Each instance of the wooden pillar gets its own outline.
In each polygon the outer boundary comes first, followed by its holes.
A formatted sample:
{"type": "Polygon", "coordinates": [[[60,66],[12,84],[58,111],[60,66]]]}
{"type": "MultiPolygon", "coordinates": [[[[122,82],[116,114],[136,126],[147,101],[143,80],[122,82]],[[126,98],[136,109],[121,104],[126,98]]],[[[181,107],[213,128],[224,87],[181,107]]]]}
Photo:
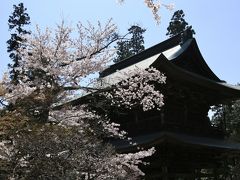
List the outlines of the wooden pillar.
{"type": "Polygon", "coordinates": [[[163,166],[162,168],[163,180],[169,180],[168,175],[168,170],[167,166],[163,166]]]}
{"type": "Polygon", "coordinates": [[[218,176],[216,168],[213,169],[214,180],[218,180],[218,176]]]}
{"type": "Polygon", "coordinates": [[[184,126],[186,126],[188,122],[188,107],[185,103],[184,108],[184,126]]]}

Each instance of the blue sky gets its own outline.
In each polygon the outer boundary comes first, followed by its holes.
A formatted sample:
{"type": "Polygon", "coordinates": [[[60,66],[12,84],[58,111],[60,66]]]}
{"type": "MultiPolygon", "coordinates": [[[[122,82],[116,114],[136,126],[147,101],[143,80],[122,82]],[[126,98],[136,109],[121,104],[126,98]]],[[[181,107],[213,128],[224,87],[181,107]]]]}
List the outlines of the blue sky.
{"type": "Polygon", "coordinates": [[[240,0],[231,0],[227,1],[219,0],[218,1],[202,0],[198,1],[194,0],[165,0],[164,3],[175,3],[175,9],[171,12],[163,8],[159,11],[162,17],[161,24],[157,26],[149,9],[146,8],[142,0],[128,0],[122,5],[120,5],[114,0],[43,0],[39,1],[31,0],[6,0],[1,2],[0,21],[1,28],[0,31],[0,51],[1,55],[0,64],[0,77],[7,68],[9,61],[8,54],[5,52],[7,47],[6,42],[10,36],[8,29],[7,21],[9,16],[13,10],[13,4],[17,4],[23,2],[28,11],[27,11],[31,18],[31,28],[34,28],[37,23],[42,27],[54,27],[62,18],[66,19],[68,23],[73,25],[79,21],[85,23],[88,21],[95,23],[99,20],[104,23],[109,19],[113,17],[113,21],[118,27],[120,33],[124,34],[131,24],[137,23],[147,29],[145,36],[145,48],[149,47],[166,39],[166,29],[174,11],[179,9],[183,9],[185,13],[185,18],[187,22],[192,25],[196,33],[195,37],[197,40],[201,53],[210,67],[220,79],[226,80],[228,83],[235,84],[240,82],[240,59],[239,55],[240,51],[240,20],[240,15],[239,10],[240,4],[240,0]]]}

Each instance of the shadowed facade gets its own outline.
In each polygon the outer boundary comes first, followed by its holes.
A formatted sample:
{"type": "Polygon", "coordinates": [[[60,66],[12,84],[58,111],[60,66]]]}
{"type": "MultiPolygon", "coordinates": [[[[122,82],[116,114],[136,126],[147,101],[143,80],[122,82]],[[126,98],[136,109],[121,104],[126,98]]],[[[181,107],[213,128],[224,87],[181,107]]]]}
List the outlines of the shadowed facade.
{"type": "Polygon", "coordinates": [[[195,39],[186,30],[184,39],[181,35],[175,36],[140,53],[111,66],[100,74],[102,84],[110,85],[118,83],[118,77],[124,72],[138,68],[147,69],[145,68],[154,67],[166,75],[167,81],[165,85],[155,84],[156,88],[160,90],[164,95],[164,106],[160,111],[156,110],[145,112],[139,109],[128,110],[119,109],[119,111],[112,114],[112,119],[120,123],[122,128],[127,131],[137,145],[129,145],[128,141],[118,140],[111,141],[117,148],[119,152],[127,152],[136,151],[137,146],[148,148],[154,146],[157,151],[152,157],[148,159],[151,165],[144,167],[147,179],[175,179],[179,178],[186,179],[197,179],[201,177],[208,177],[217,179],[222,172],[218,169],[224,164],[223,160],[231,156],[234,162],[234,157],[238,156],[240,152],[240,144],[226,140],[223,129],[212,126],[208,114],[209,110],[211,106],[223,103],[240,98],[240,88],[228,84],[217,77],[208,66],[201,54],[195,39]]]}

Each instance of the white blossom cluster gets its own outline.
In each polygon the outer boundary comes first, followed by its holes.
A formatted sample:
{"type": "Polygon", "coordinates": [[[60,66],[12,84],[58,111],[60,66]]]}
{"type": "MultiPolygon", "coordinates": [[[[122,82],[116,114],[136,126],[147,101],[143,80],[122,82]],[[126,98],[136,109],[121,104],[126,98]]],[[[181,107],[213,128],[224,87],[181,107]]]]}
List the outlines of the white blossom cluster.
{"type": "MultiPolygon", "coordinates": [[[[18,136],[17,140],[13,139],[13,144],[6,142],[0,142],[0,160],[9,160],[14,159],[17,168],[28,168],[32,166],[31,161],[33,161],[32,154],[36,153],[34,149],[38,148],[38,151],[45,154],[40,161],[50,161],[55,158],[65,160],[77,165],[76,169],[72,169],[73,173],[84,179],[88,179],[90,178],[99,180],[118,179],[137,179],[145,174],[139,167],[140,164],[144,164],[143,158],[151,156],[155,151],[154,147],[147,150],[142,150],[135,153],[117,154],[112,147],[107,144],[104,145],[98,138],[104,134],[121,138],[126,138],[125,134],[118,129],[120,125],[103,119],[98,115],[86,110],[84,106],[79,107],[68,110],[54,111],[50,112],[49,118],[49,122],[56,123],[62,127],[75,127],[78,132],[76,137],[59,136],[51,132],[46,132],[44,129],[40,130],[46,133],[40,134],[42,140],[37,139],[41,146],[36,146],[35,138],[31,139],[30,133],[35,130],[28,129],[29,135],[27,138],[22,135],[18,136]],[[20,139],[22,150],[16,149],[19,139],[20,139]],[[33,148],[32,153],[23,146],[29,146],[26,148],[33,148]],[[23,151],[22,157],[16,158],[12,158],[19,155],[23,151]],[[75,146],[80,149],[73,149],[75,146]]],[[[17,179],[18,175],[13,174],[11,179],[17,179]]]]}
{"type": "Polygon", "coordinates": [[[127,72],[127,76],[130,78],[124,79],[119,83],[117,84],[116,85],[112,92],[105,93],[106,97],[110,99],[112,103],[112,105],[123,106],[132,109],[130,108],[141,105],[143,109],[143,111],[147,111],[156,108],[159,110],[164,104],[163,99],[163,95],[160,91],[156,90],[155,89],[155,85],[156,83],[161,84],[165,83],[166,79],[166,77],[159,71],[155,68],[151,67],[145,70],[138,68],[133,71],[131,71],[127,72]]]}
{"type": "Polygon", "coordinates": [[[0,161],[1,159],[3,160],[7,160],[9,156],[10,157],[13,153],[13,150],[11,146],[7,145],[9,144],[9,141],[3,140],[5,141],[1,141],[0,144],[0,161]]]}
{"type": "Polygon", "coordinates": [[[140,170],[138,166],[139,165],[144,163],[142,160],[143,158],[151,156],[155,153],[155,149],[153,148],[149,148],[151,149],[141,151],[137,153],[118,154],[111,156],[106,155],[106,159],[105,157],[104,160],[99,161],[94,164],[96,166],[97,172],[93,173],[89,173],[89,172],[84,173],[85,177],[85,179],[90,179],[90,178],[99,180],[118,179],[129,179],[133,180],[135,179],[139,179],[139,175],[143,176],[146,174],[140,170]],[[106,170],[110,172],[112,173],[105,174],[106,170]]]}
{"type": "MultiPolygon", "coordinates": [[[[97,28],[90,24],[88,26],[84,26],[79,22],[77,26],[78,35],[73,35],[73,29],[63,24],[58,25],[54,32],[47,28],[43,33],[37,26],[35,34],[26,35],[24,44],[18,51],[22,59],[19,62],[19,66],[16,70],[20,71],[19,80],[19,84],[15,85],[11,84],[10,80],[6,78],[0,82],[1,86],[6,90],[5,100],[14,103],[16,99],[21,98],[30,94],[36,89],[40,90],[45,88],[50,89],[56,88],[55,86],[62,88],[67,86],[74,87],[81,85],[83,79],[90,75],[103,70],[112,58],[114,52],[109,45],[115,41],[114,34],[116,30],[116,26],[110,21],[103,26],[99,23],[97,28]]],[[[5,77],[10,77],[7,73],[5,77]]]]}
{"type": "Polygon", "coordinates": [[[141,164],[145,163],[141,160],[146,157],[152,156],[155,152],[156,151],[154,147],[153,147],[147,150],[140,151],[136,153],[120,154],[116,155],[118,156],[112,160],[115,161],[119,161],[121,165],[125,166],[132,170],[134,170],[134,172],[143,176],[145,175],[144,172],[141,171],[138,166],[140,164],[141,164]]]}
{"type": "MultiPolygon", "coordinates": [[[[82,176],[84,173],[85,179],[90,178],[102,180],[107,179],[115,179],[116,177],[124,179],[128,177],[130,179],[135,179],[140,176],[144,176],[144,172],[139,168],[139,165],[144,163],[143,159],[152,155],[156,152],[154,148],[151,148],[147,150],[142,150],[135,153],[131,153],[121,154],[105,151],[101,152],[104,153],[99,157],[97,157],[101,159],[95,159],[87,154],[81,152],[84,157],[90,162],[94,162],[94,169],[97,171],[91,172],[81,172],[82,176]]],[[[81,106],[70,110],[62,111],[51,111],[50,116],[52,121],[59,121],[60,125],[68,127],[71,126],[75,126],[78,128],[82,138],[82,141],[86,141],[87,145],[92,148],[96,148],[94,144],[95,142],[87,142],[89,140],[83,135],[91,133],[97,137],[105,135],[108,137],[116,137],[122,139],[127,139],[126,132],[120,130],[120,124],[115,123],[108,121],[110,120],[105,119],[91,111],[86,111],[85,106],[81,106]]],[[[59,154],[68,153],[68,150],[65,150],[58,153],[59,154]]],[[[92,149],[88,149],[89,152],[92,149]]],[[[48,154],[50,156],[52,155],[48,154]]]]}
{"type": "Polygon", "coordinates": [[[11,93],[6,94],[6,96],[5,97],[10,101],[14,103],[17,99],[18,98],[20,98],[25,97],[29,95],[34,91],[36,90],[36,87],[31,87],[26,85],[26,83],[22,84],[24,83],[21,83],[17,86],[18,87],[13,89],[12,88],[11,93]],[[19,93],[20,92],[22,93],[19,93]]]}
{"type": "Polygon", "coordinates": [[[0,84],[4,90],[4,93],[2,95],[2,99],[8,102],[15,103],[17,99],[26,97],[36,90],[36,87],[31,87],[30,84],[32,83],[28,82],[23,83],[22,81],[16,86],[12,84],[10,79],[9,78],[7,73],[5,73],[3,77],[2,81],[0,81],[0,84]]]}
{"type": "Polygon", "coordinates": [[[122,139],[126,138],[127,132],[123,131],[125,130],[120,130],[120,124],[113,122],[110,121],[107,117],[103,117],[99,115],[98,115],[94,112],[90,111],[86,109],[86,106],[82,105],[83,106],[73,107],[71,109],[63,110],[65,109],[54,111],[50,111],[49,116],[49,121],[57,123],[59,125],[67,127],[72,126],[77,126],[79,130],[83,133],[83,132],[88,131],[94,134],[95,135],[101,135],[99,134],[109,137],[114,137],[122,139]]]}
{"type": "Polygon", "coordinates": [[[170,3],[172,4],[165,4],[160,1],[153,2],[155,1],[153,0],[144,0],[145,3],[148,8],[151,9],[152,13],[154,17],[154,18],[159,25],[161,18],[161,17],[158,13],[159,10],[161,6],[163,6],[167,9],[171,11],[172,10],[174,9],[174,4],[170,3]]]}
{"type": "MultiPolygon", "coordinates": [[[[154,18],[159,25],[161,18],[162,17],[158,14],[160,7],[161,9],[161,5],[162,6],[171,11],[172,10],[174,9],[174,5],[173,3],[167,4],[162,3],[160,0],[144,0],[144,2],[146,5],[152,12],[154,18]]],[[[122,3],[126,0],[118,0],[119,3],[122,3]]]]}
{"type": "Polygon", "coordinates": [[[78,37],[76,38],[72,38],[72,34],[73,29],[68,27],[63,24],[57,26],[57,28],[53,33],[47,28],[45,32],[41,32],[39,28],[37,28],[37,35],[27,37],[27,48],[22,49],[22,56],[24,57],[24,61],[22,61],[22,66],[26,69],[40,69],[52,76],[62,85],[70,83],[80,83],[82,78],[88,75],[99,71],[105,68],[106,63],[110,61],[112,54],[111,50],[107,46],[111,37],[111,36],[116,29],[116,26],[109,21],[104,27],[99,23],[97,28],[90,24],[86,27],[80,23],[77,25],[78,37]]]}
{"type": "Polygon", "coordinates": [[[148,157],[154,154],[155,153],[155,149],[154,148],[150,148],[150,149],[144,151],[144,150],[137,153],[118,154],[115,156],[111,156],[110,158],[106,158],[104,162],[103,160],[102,163],[97,163],[99,166],[99,172],[101,171],[105,171],[107,168],[110,172],[114,172],[111,174],[106,175],[102,173],[104,175],[94,174],[86,175],[86,178],[92,177],[93,178],[101,180],[110,179],[114,179],[116,178],[115,174],[117,171],[118,175],[118,179],[138,179],[140,174],[142,176],[146,175],[139,169],[138,165],[145,163],[142,160],[143,158],[148,157]]]}

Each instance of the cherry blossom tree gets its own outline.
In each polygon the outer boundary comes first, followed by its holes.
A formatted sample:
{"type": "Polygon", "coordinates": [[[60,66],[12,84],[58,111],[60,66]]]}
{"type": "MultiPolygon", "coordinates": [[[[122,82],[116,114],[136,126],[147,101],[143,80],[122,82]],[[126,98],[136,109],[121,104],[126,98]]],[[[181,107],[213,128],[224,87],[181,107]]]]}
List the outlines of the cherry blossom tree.
{"type": "Polygon", "coordinates": [[[151,67],[147,69],[143,69],[136,67],[135,69],[130,71],[130,70],[122,74],[122,77],[118,77],[120,78],[120,82],[115,85],[113,90],[106,93],[105,94],[107,98],[111,100],[111,105],[123,106],[125,108],[129,108],[129,109],[141,106],[144,112],[155,108],[158,110],[164,105],[163,100],[163,95],[160,91],[156,90],[154,84],[152,83],[164,84],[166,81],[166,77],[160,72],[155,68],[151,67]]]}
{"type": "Polygon", "coordinates": [[[95,86],[96,79],[93,75],[107,67],[115,52],[111,45],[117,40],[115,25],[110,21],[103,25],[99,22],[96,28],[91,23],[86,26],[80,23],[76,26],[77,34],[70,26],[65,26],[63,21],[55,30],[46,29],[42,31],[37,27],[35,33],[25,35],[26,42],[19,50],[22,59],[16,70],[19,72],[20,79],[18,84],[12,84],[7,72],[0,83],[1,91],[1,98],[7,105],[0,116],[2,132],[0,147],[0,163],[4,162],[7,168],[0,170],[4,172],[7,178],[17,179],[34,177],[59,179],[63,178],[76,179],[136,179],[145,173],[139,169],[138,165],[143,163],[143,158],[150,156],[155,152],[154,148],[133,153],[118,154],[113,146],[104,140],[109,137],[122,139],[127,138],[127,133],[117,124],[109,120],[108,115],[93,110],[88,102],[73,106],[66,103],[80,93],[86,93],[99,91],[105,92],[106,98],[112,99],[112,103],[122,105],[128,108],[132,108],[139,104],[145,111],[155,108],[160,108],[163,104],[163,96],[160,91],[155,90],[153,81],[161,84],[165,82],[165,77],[157,70],[152,67],[137,74],[129,71],[128,78],[115,85],[101,87],[95,86]],[[43,167],[40,171],[39,167],[43,167]]]}
{"type": "MultiPolygon", "coordinates": [[[[159,0],[144,0],[145,5],[150,9],[152,13],[155,20],[156,20],[157,24],[159,24],[161,20],[161,16],[159,15],[159,11],[161,7],[164,7],[169,10],[173,10],[174,9],[174,5],[173,3],[167,4],[163,3],[159,0]]],[[[122,3],[126,0],[118,0],[119,3],[122,3]]]]}

